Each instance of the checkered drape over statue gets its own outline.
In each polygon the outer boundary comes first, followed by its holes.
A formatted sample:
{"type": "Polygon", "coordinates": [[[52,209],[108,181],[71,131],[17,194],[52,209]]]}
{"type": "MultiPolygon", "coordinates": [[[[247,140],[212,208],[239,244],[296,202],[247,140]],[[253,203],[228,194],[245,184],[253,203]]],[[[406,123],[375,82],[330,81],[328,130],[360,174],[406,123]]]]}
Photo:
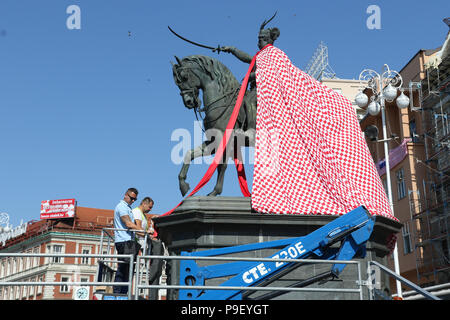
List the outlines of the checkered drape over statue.
{"type": "Polygon", "coordinates": [[[322,84],[294,66],[283,51],[273,46],[269,46],[258,53],[256,58],[257,102],[257,118],[255,160],[252,194],[252,206],[254,210],[264,213],[317,215],[342,215],[361,205],[365,206],[371,214],[384,216],[396,220],[392,215],[388,200],[360,128],[352,103],[345,97],[322,84]]]}

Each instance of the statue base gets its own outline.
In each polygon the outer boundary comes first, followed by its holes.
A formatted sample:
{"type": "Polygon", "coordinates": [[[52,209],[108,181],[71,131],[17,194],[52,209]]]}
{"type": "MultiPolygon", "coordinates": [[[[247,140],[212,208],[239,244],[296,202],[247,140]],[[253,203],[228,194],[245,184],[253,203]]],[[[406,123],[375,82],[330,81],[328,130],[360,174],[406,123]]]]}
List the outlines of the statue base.
{"type": "MultiPolygon", "coordinates": [[[[293,238],[306,235],[335,219],[337,216],[317,215],[313,216],[295,215],[263,214],[252,212],[250,198],[240,197],[219,197],[198,196],[187,199],[170,215],[153,219],[159,231],[161,240],[166,244],[169,255],[180,255],[181,251],[193,252],[217,248],[264,242],[288,238],[293,238]]],[[[375,226],[370,239],[367,244],[367,253],[364,259],[355,259],[361,262],[361,280],[367,280],[367,273],[368,261],[376,261],[385,265],[389,250],[386,246],[386,240],[390,234],[400,232],[401,224],[385,217],[377,216],[375,222],[375,226]]],[[[306,279],[330,270],[332,264],[311,264],[298,267],[274,282],[269,286],[286,287],[293,283],[306,279]]],[[[360,294],[351,292],[297,292],[284,293],[272,299],[317,300],[360,300],[360,294]]],[[[358,269],[356,264],[348,264],[338,278],[332,281],[321,282],[310,285],[304,288],[357,289],[358,269]]],[[[167,260],[166,274],[168,278],[167,285],[179,285],[179,260],[167,260]]],[[[266,258],[280,249],[266,249],[230,255],[236,257],[266,258]]],[[[390,293],[388,276],[383,273],[378,277],[379,283],[378,288],[381,292],[390,293]]],[[[175,301],[178,297],[178,290],[168,290],[167,299],[175,301]]],[[[219,285],[227,279],[211,279],[206,281],[206,285],[219,285]]],[[[210,265],[219,262],[201,260],[196,262],[200,266],[210,265]]],[[[253,298],[264,295],[268,291],[256,291],[248,297],[253,298]]],[[[370,299],[366,287],[363,291],[363,299],[370,299]]]]}

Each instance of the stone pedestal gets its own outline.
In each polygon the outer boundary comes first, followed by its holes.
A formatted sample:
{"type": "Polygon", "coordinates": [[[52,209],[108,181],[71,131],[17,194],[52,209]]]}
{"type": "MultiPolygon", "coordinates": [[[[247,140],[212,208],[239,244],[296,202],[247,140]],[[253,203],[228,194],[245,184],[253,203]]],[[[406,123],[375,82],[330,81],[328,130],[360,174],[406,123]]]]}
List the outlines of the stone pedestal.
{"type": "MultiPolygon", "coordinates": [[[[193,252],[216,248],[263,242],[288,238],[292,238],[306,235],[335,219],[337,217],[324,215],[318,216],[264,214],[252,212],[250,198],[238,197],[212,197],[200,196],[189,198],[170,215],[153,219],[166,246],[170,255],[179,255],[183,251],[193,252]]],[[[386,239],[390,234],[399,232],[402,225],[392,220],[382,217],[377,217],[372,235],[367,245],[367,254],[364,259],[360,259],[362,280],[367,280],[367,263],[371,259],[386,265],[386,255],[390,252],[386,246],[386,239]]],[[[331,264],[314,264],[302,266],[292,271],[270,285],[284,287],[295,282],[320,274],[331,269],[331,264]]],[[[318,300],[355,300],[360,298],[358,293],[314,292],[288,292],[273,299],[318,300]]],[[[352,264],[346,267],[337,280],[313,284],[308,287],[316,288],[332,288],[357,289],[358,270],[356,265],[352,264]]],[[[168,267],[166,271],[168,278],[167,283],[174,285],[179,283],[179,260],[168,260],[168,267]]],[[[231,255],[237,257],[257,257],[264,258],[268,257],[280,249],[267,249],[231,255]]],[[[381,290],[389,290],[389,277],[381,275],[381,290]]],[[[207,281],[205,285],[218,285],[226,279],[212,279],[207,281]]],[[[177,299],[177,290],[169,290],[167,299],[177,299]]],[[[211,265],[219,262],[205,261],[197,261],[198,266],[211,265]]],[[[254,293],[249,297],[255,298],[268,292],[259,291],[254,293]]],[[[364,289],[364,298],[368,298],[368,292],[364,289]]],[[[226,263],[225,260],[218,263],[226,263]]]]}

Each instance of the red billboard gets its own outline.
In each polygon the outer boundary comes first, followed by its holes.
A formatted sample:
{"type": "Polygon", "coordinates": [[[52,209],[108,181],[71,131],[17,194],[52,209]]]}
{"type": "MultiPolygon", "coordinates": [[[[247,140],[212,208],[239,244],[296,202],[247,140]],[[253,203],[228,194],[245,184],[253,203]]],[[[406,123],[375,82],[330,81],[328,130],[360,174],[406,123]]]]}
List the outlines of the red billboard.
{"type": "Polygon", "coordinates": [[[68,218],[72,218],[75,216],[76,204],[75,199],[62,199],[60,200],[45,200],[41,202],[40,219],[68,218]]]}

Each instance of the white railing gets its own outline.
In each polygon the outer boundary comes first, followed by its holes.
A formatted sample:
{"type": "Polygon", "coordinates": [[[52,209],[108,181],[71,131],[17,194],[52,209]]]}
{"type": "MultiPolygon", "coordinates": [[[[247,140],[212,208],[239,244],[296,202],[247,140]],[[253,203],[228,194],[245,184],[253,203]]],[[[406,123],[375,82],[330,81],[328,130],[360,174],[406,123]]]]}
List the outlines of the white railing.
{"type": "MultiPolygon", "coordinates": [[[[11,286],[128,286],[128,298],[131,299],[133,275],[133,268],[130,267],[129,282],[100,282],[96,281],[92,282],[72,281],[27,281],[0,281],[0,287],[11,286]]],[[[18,257],[44,257],[54,258],[58,257],[62,258],[66,257],[71,258],[83,257],[88,258],[118,258],[129,259],[131,266],[134,262],[134,255],[126,255],[110,254],[106,255],[102,254],[73,254],[39,253],[0,253],[0,259],[3,257],[11,258],[18,257]]],[[[122,263],[121,261],[117,261],[117,263],[122,263]]]]}
{"type": "Polygon", "coordinates": [[[357,265],[358,280],[354,283],[359,287],[355,289],[333,288],[306,288],[284,287],[270,287],[272,286],[260,287],[232,286],[191,285],[153,285],[139,284],[139,280],[135,287],[135,295],[137,295],[139,289],[186,289],[228,290],[262,291],[275,291],[296,292],[300,291],[305,292],[329,292],[352,293],[358,293],[361,301],[363,298],[363,287],[365,283],[361,278],[361,270],[360,261],[348,260],[330,260],[308,259],[288,259],[266,258],[224,257],[210,257],[188,256],[169,256],[146,255],[137,257],[137,265],[140,266],[140,260],[153,259],[176,260],[199,260],[222,261],[244,261],[267,262],[283,262],[296,263],[319,264],[353,264],[357,265]]]}
{"type": "MultiPolygon", "coordinates": [[[[359,294],[359,298],[363,300],[363,289],[366,285],[369,289],[369,298],[374,297],[373,287],[369,281],[363,281],[361,273],[361,262],[353,260],[330,260],[308,259],[286,259],[264,258],[224,257],[175,256],[155,255],[142,255],[135,257],[131,254],[124,255],[116,254],[72,254],[50,253],[0,253],[0,259],[3,257],[17,257],[80,258],[97,258],[98,266],[95,281],[88,282],[78,281],[10,281],[0,280],[0,287],[13,286],[125,286],[129,287],[127,296],[129,300],[139,298],[139,290],[154,289],[186,289],[229,290],[262,291],[293,292],[331,292],[352,293],[359,294]],[[149,259],[176,260],[186,260],[233,261],[278,262],[317,264],[354,264],[357,268],[357,280],[355,280],[356,289],[334,288],[321,288],[273,287],[269,286],[263,287],[225,286],[197,285],[169,285],[165,284],[155,285],[149,285],[145,283],[144,273],[149,271],[149,259]],[[120,263],[125,263],[118,259],[130,259],[129,282],[98,281],[100,268],[102,263],[110,263],[109,268],[114,271],[113,267],[120,263]],[[131,267],[135,264],[135,268],[131,267]]],[[[400,277],[392,271],[377,262],[370,261],[369,266],[375,265],[383,271],[394,277],[412,288],[416,292],[424,296],[425,298],[438,300],[438,298],[404,278],[400,277]]],[[[103,252],[104,240],[104,232],[107,236],[107,243],[108,253],[115,238],[108,232],[126,229],[109,228],[105,228],[101,235],[99,252],[103,252]]],[[[145,245],[142,252],[146,252],[145,245]]],[[[126,230],[136,232],[135,230],[126,230]]],[[[14,276],[10,274],[9,277],[14,276]]]]}
{"type": "MultiPolygon", "coordinates": [[[[128,300],[139,299],[139,289],[197,289],[220,290],[272,291],[332,292],[351,293],[358,293],[361,300],[363,297],[363,283],[361,280],[360,261],[332,260],[292,259],[254,258],[232,257],[206,257],[184,256],[168,256],[146,255],[136,257],[136,271],[133,277],[133,267],[130,267],[129,282],[116,282],[90,281],[86,282],[74,281],[0,281],[0,287],[3,286],[128,286],[128,300]],[[177,260],[199,260],[222,261],[248,261],[263,262],[267,261],[276,262],[304,263],[331,264],[343,263],[348,264],[356,264],[358,271],[358,279],[355,283],[358,288],[353,289],[317,288],[274,287],[261,287],[211,286],[207,285],[201,286],[175,285],[152,285],[142,284],[142,275],[141,268],[146,265],[141,262],[150,259],[177,260]],[[133,281],[134,283],[134,296],[133,293],[133,281]]],[[[0,253],[0,259],[3,257],[25,257],[74,258],[78,257],[91,258],[99,258],[99,261],[108,261],[116,263],[121,263],[121,261],[115,260],[105,260],[108,259],[117,259],[121,258],[130,260],[130,265],[134,264],[134,259],[133,255],[104,254],[67,254],[47,253],[43,254],[31,253],[0,253]]]]}

